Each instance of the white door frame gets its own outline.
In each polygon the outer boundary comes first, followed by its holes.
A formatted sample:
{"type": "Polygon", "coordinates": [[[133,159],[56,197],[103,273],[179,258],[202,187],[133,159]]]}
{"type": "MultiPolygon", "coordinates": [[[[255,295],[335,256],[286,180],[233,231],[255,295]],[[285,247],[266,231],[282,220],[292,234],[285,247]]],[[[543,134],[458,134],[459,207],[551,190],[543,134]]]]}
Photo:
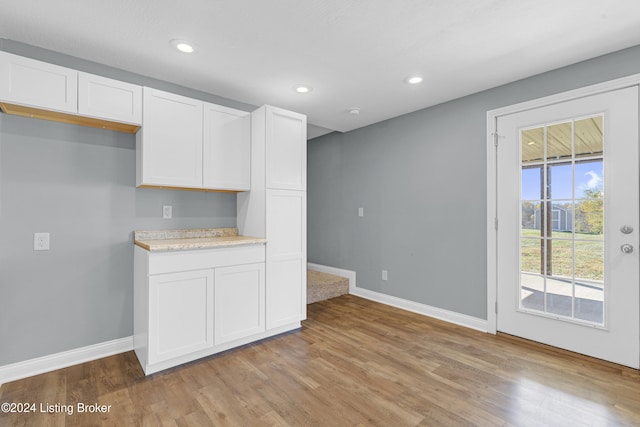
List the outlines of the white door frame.
{"type": "Polygon", "coordinates": [[[500,137],[495,135],[497,122],[499,117],[550,105],[624,88],[640,85],[640,74],[635,74],[630,76],[565,92],[492,110],[487,111],[487,243],[487,332],[493,334],[497,333],[497,315],[496,311],[497,297],[497,229],[498,222],[497,213],[497,165],[496,158],[497,154],[496,143],[500,145],[500,137]]]}

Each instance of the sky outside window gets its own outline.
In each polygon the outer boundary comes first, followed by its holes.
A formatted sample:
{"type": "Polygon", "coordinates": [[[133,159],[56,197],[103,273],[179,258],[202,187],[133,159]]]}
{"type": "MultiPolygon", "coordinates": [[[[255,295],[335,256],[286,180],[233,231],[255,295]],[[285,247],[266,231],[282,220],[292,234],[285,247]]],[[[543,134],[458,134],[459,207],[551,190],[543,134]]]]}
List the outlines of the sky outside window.
{"type": "MultiPolygon", "coordinates": [[[[575,163],[575,199],[585,198],[585,189],[594,189],[598,188],[602,189],[603,169],[603,164],[601,160],[595,161],[575,163]]],[[[572,188],[571,165],[552,165],[552,199],[572,199],[572,188]]],[[[541,193],[541,174],[544,169],[535,167],[522,169],[522,200],[541,200],[543,197],[541,193]]]]}

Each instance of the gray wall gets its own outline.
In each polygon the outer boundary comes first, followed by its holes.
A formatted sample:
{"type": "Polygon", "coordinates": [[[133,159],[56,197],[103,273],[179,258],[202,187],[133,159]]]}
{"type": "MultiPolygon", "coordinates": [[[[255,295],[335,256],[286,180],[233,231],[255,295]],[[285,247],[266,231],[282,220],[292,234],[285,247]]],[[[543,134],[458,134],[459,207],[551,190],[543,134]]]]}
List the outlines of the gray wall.
{"type": "MultiPolygon", "coordinates": [[[[358,271],[358,286],[481,318],[486,318],[485,110],[640,72],[640,46],[343,134],[332,134],[312,140],[309,145],[308,194],[308,252],[310,261],[358,271]],[[389,282],[380,281],[380,269],[389,269],[389,282]],[[365,218],[357,218],[357,207],[365,207],[365,218]]],[[[132,335],[133,230],[142,229],[234,226],[236,222],[236,195],[135,188],[135,143],[133,135],[0,114],[0,366],[132,335]],[[51,251],[33,252],[33,232],[51,232],[51,251]],[[174,220],[161,219],[161,206],[173,204],[174,220]]],[[[251,106],[48,51],[0,39],[1,50],[250,111],[251,106]]]]}
{"type": "Polygon", "coordinates": [[[334,133],[311,140],[308,145],[308,257],[311,262],[357,271],[357,286],[478,318],[486,319],[486,114],[488,110],[633,74],[640,73],[640,46],[628,49],[522,80],[343,134],[334,133]],[[381,269],[389,270],[388,282],[381,281],[381,269]],[[358,218],[358,207],[364,207],[364,218],[358,218]]]}
{"type": "MultiPolygon", "coordinates": [[[[236,225],[236,194],[212,193],[135,188],[135,135],[0,114],[0,366],[133,335],[133,230],[174,228],[225,227],[236,225]],[[51,233],[51,251],[33,252],[33,232],[51,233]],[[173,206],[173,220],[162,220],[162,207],[166,204],[173,206]]],[[[250,110],[254,107],[198,92],[13,42],[0,40],[0,49],[78,69],[203,99],[232,107],[250,110]]]]}

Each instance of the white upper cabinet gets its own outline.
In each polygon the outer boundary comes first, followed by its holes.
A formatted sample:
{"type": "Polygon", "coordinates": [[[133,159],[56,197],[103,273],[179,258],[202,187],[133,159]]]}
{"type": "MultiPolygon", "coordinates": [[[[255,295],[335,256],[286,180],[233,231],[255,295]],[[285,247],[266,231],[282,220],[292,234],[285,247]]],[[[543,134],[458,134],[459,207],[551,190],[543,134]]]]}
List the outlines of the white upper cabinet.
{"type": "Polygon", "coordinates": [[[203,144],[203,102],[193,99],[145,87],[143,91],[143,126],[136,136],[137,180],[137,186],[196,188],[202,188],[203,144]]]}
{"type": "Polygon", "coordinates": [[[140,86],[98,76],[0,51],[0,106],[5,113],[48,120],[132,133],[137,131],[141,122],[142,103],[140,86]]]}
{"type": "Polygon", "coordinates": [[[0,51],[0,101],[36,108],[77,114],[77,86],[78,71],[0,51]]]}
{"type": "MultiPolygon", "coordinates": [[[[136,139],[136,186],[233,191],[249,191],[251,186],[251,121],[249,113],[154,89],[148,88],[39,61],[0,51],[0,107],[5,113],[132,133],[138,132],[136,139]]],[[[275,120],[274,129],[278,135],[295,132],[275,120]]],[[[292,180],[291,176],[300,172],[282,171],[285,180],[292,180]]]]}
{"type": "Polygon", "coordinates": [[[142,86],[135,85],[79,71],[78,86],[78,111],[81,115],[127,123],[142,124],[142,86]]]}
{"type": "Polygon", "coordinates": [[[266,188],[306,191],[306,116],[274,107],[267,106],[265,111],[266,115],[266,188]]]}
{"type": "Polygon", "coordinates": [[[251,147],[250,132],[251,120],[250,113],[213,104],[204,103],[204,144],[203,151],[204,159],[203,188],[236,191],[246,191],[250,189],[251,161],[251,147]]]}
{"type": "Polygon", "coordinates": [[[251,163],[251,139],[250,130],[251,122],[249,113],[145,87],[143,91],[143,125],[137,136],[137,186],[232,191],[246,191],[250,189],[251,163]]]}

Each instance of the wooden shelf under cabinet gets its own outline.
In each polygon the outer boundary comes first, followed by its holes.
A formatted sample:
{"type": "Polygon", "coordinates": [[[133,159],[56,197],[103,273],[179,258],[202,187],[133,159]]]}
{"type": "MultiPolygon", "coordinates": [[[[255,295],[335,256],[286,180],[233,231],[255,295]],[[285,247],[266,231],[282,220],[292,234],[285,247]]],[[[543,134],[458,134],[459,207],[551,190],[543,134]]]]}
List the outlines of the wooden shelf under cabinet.
{"type": "Polygon", "coordinates": [[[0,109],[5,113],[20,116],[79,125],[128,133],[134,134],[140,129],[140,125],[121,123],[64,113],[40,109],[7,103],[0,103],[0,109]]]}

